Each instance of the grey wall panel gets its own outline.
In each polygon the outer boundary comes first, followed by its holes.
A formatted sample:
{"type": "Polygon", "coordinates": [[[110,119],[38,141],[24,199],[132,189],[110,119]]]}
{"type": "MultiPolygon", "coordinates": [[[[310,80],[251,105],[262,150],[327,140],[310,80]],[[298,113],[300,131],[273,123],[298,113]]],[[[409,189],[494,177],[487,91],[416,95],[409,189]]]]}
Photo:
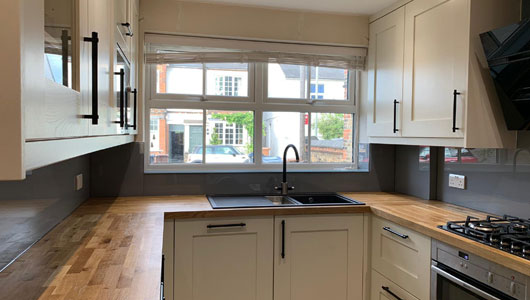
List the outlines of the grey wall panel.
{"type": "Polygon", "coordinates": [[[33,171],[24,181],[0,182],[0,270],[10,262],[18,255],[39,239],[57,224],[65,218],[85,200],[89,197],[89,164],[89,156],[83,156],[33,171]],[[78,174],[83,174],[84,180],[84,188],[76,192],[74,176],[78,174]]]}
{"type": "Polygon", "coordinates": [[[496,162],[480,163],[455,163],[445,162],[443,157],[439,158],[438,187],[438,199],[443,201],[486,212],[499,215],[507,214],[530,219],[530,132],[519,132],[519,148],[515,150],[502,149],[496,151],[496,162]],[[467,176],[467,189],[463,190],[448,187],[448,176],[452,173],[467,176]]]}
{"type": "MultiPolygon", "coordinates": [[[[274,193],[273,187],[281,181],[281,173],[202,173],[144,174],[143,163],[142,144],[137,143],[126,145],[92,154],[91,167],[92,174],[91,195],[97,197],[145,195],[197,194],[258,193],[274,193]]],[[[371,145],[371,172],[355,172],[333,173],[291,172],[288,176],[288,181],[295,186],[297,191],[302,192],[359,191],[394,191],[394,146],[382,145],[371,145]]]]}
{"type": "Polygon", "coordinates": [[[137,196],[143,194],[143,183],[144,179],[143,156],[139,143],[132,143],[96,152],[91,154],[91,162],[90,166],[91,172],[91,197],[118,196],[137,196]]]}
{"type": "Polygon", "coordinates": [[[530,0],[523,0],[522,3],[522,18],[530,18],[530,0]]]}
{"type": "Polygon", "coordinates": [[[395,191],[399,193],[415,196],[424,199],[434,199],[435,197],[431,191],[431,189],[436,185],[431,185],[432,176],[430,159],[432,156],[430,152],[428,157],[423,157],[420,162],[420,151],[429,151],[429,148],[414,146],[396,146],[395,173],[395,191]]]}

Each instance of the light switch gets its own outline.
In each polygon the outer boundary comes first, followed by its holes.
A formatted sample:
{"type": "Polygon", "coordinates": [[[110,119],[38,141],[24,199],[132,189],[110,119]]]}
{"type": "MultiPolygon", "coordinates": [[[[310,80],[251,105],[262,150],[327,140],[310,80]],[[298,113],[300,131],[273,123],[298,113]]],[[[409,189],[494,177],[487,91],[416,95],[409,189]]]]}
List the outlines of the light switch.
{"type": "Polygon", "coordinates": [[[463,175],[449,174],[449,187],[458,188],[456,189],[461,189],[465,190],[466,188],[466,176],[463,175]]]}

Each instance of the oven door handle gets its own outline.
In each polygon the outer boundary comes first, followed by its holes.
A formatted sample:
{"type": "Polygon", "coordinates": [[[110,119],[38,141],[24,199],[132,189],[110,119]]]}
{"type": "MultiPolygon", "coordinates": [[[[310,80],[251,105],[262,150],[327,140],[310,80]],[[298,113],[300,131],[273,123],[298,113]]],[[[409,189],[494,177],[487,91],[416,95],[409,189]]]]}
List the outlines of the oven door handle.
{"type": "Polygon", "coordinates": [[[488,300],[501,300],[501,299],[490,294],[466,282],[447,272],[441,269],[434,265],[431,265],[431,270],[435,272],[435,273],[456,284],[462,287],[467,290],[472,292],[488,300]]]}

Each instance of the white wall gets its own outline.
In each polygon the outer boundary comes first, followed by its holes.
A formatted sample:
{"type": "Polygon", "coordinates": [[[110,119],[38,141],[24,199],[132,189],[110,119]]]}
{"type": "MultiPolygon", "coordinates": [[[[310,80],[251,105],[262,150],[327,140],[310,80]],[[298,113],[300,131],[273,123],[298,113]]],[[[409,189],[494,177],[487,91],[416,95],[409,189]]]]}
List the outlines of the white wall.
{"type": "Polygon", "coordinates": [[[182,33],[196,35],[207,35],[233,37],[293,41],[299,41],[315,43],[326,43],[368,46],[368,17],[342,14],[321,13],[228,5],[168,0],[140,0],[140,14],[141,24],[144,32],[182,33]]]}

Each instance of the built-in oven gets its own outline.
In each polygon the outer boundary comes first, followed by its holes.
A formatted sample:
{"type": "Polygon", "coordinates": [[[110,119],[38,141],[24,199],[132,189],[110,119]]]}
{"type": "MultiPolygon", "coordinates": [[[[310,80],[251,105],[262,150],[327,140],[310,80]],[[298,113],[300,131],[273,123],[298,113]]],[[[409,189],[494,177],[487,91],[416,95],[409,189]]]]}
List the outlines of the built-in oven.
{"type": "Polygon", "coordinates": [[[431,300],[514,300],[530,300],[529,278],[524,275],[497,264],[443,243],[433,240],[432,247],[431,282],[431,300]]]}

